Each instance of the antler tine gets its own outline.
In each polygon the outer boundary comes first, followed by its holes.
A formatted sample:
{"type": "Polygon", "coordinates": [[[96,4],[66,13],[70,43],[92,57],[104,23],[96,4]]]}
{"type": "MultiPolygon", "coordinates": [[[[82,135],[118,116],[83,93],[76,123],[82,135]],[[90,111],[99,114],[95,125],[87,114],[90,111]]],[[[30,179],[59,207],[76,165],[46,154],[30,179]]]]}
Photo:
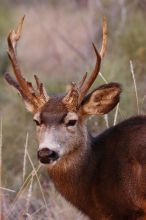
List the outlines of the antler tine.
{"type": "Polygon", "coordinates": [[[39,93],[40,98],[41,98],[47,102],[49,98],[49,96],[48,96],[44,86],[43,87],[43,83],[41,83],[38,77],[36,76],[38,75],[34,75],[35,81],[36,81],[37,89],[37,90],[39,93]]]}
{"type": "Polygon", "coordinates": [[[4,75],[5,78],[8,83],[13,86],[20,91],[19,92],[21,91],[19,84],[12,78],[10,74],[6,72],[4,75]]]}
{"type": "Polygon", "coordinates": [[[88,74],[86,73],[88,72],[86,72],[83,77],[81,81],[79,83],[79,88],[83,88],[82,87],[86,79],[88,74]]]}
{"type": "Polygon", "coordinates": [[[73,111],[77,111],[78,107],[78,99],[79,95],[78,88],[76,84],[77,83],[72,82],[70,86],[71,86],[70,89],[63,99],[63,102],[69,110],[73,111]]]}
{"type": "Polygon", "coordinates": [[[12,30],[10,33],[11,36],[10,36],[12,44],[12,48],[16,49],[18,39],[19,40],[20,39],[23,25],[25,17],[25,14],[21,19],[16,29],[17,30],[12,30]]]}
{"type": "Polygon", "coordinates": [[[103,57],[105,53],[107,44],[107,24],[105,16],[103,19],[103,33],[102,46],[100,52],[101,53],[99,53],[94,44],[95,43],[92,43],[96,56],[96,62],[95,67],[88,80],[86,81],[88,82],[85,82],[86,78],[86,74],[81,81],[82,82],[83,82],[81,87],[80,87],[79,104],[80,105],[85,95],[95,80],[99,72],[100,68],[101,60],[103,57]]]}
{"type": "Polygon", "coordinates": [[[14,72],[15,75],[17,80],[18,81],[20,86],[22,90],[23,91],[29,96],[31,95],[28,89],[28,83],[23,77],[19,66],[17,60],[16,56],[15,51],[17,44],[17,42],[20,38],[23,24],[25,16],[23,16],[17,28],[15,29],[17,30],[13,30],[9,33],[8,37],[7,41],[8,39],[8,55],[12,65],[14,72]]]}
{"type": "Polygon", "coordinates": [[[83,98],[93,83],[97,76],[100,69],[101,57],[96,48],[94,44],[92,42],[93,46],[96,56],[96,64],[94,69],[86,83],[83,84],[80,90],[79,100],[79,104],[81,104],[81,103],[83,99],[83,98]]]}

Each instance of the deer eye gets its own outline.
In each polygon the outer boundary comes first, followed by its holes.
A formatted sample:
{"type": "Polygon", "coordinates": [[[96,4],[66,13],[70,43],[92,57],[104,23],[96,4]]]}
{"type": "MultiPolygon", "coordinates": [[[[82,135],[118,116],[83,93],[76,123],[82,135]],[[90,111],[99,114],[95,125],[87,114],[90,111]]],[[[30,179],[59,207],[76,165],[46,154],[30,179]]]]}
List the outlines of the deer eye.
{"type": "Polygon", "coordinates": [[[74,126],[76,124],[77,120],[73,119],[75,120],[71,119],[73,120],[69,120],[66,125],[67,126],[74,126]]]}
{"type": "Polygon", "coordinates": [[[38,126],[42,125],[41,124],[40,112],[38,112],[34,115],[33,120],[36,124],[38,126]]]}
{"type": "Polygon", "coordinates": [[[41,124],[41,122],[36,119],[33,119],[33,121],[37,124],[35,125],[40,126],[41,124]]]}

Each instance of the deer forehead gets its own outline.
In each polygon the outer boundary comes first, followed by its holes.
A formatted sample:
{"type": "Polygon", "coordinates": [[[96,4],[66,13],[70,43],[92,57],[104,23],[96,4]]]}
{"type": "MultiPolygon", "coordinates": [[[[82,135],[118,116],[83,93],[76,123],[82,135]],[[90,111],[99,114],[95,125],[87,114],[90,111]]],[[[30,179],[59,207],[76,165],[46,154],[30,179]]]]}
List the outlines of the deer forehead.
{"type": "Polygon", "coordinates": [[[43,124],[51,126],[51,125],[55,125],[60,124],[64,122],[68,123],[66,122],[69,120],[77,120],[78,118],[78,117],[77,113],[73,112],[70,112],[62,101],[62,97],[52,97],[43,107],[41,111],[36,113],[33,118],[39,121],[43,124]]]}
{"type": "Polygon", "coordinates": [[[68,111],[67,108],[63,102],[63,100],[64,96],[54,96],[50,97],[50,98],[42,108],[41,112],[48,112],[52,113],[50,112],[54,113],[53,112],[57,113],[62,112],[66,112],[68,111]]]}

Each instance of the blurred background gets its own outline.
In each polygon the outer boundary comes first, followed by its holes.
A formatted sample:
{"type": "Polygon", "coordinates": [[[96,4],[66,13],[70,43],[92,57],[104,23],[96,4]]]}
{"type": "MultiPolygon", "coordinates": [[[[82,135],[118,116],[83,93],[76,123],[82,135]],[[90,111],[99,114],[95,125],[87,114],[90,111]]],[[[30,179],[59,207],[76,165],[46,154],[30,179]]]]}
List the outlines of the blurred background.
{"type": "MultiPolygon", "coordinates": [[[[106,15],[108,26],[108,46],[107,51],[102,63],[101,73],[108,82],[114,81],[122,84],[123,91],[118,111],[117,121],[120,121],[130,116],[137,114],[137,112],[144,114],[146,110],[145,98],[146,90],[146,30],[145,25],[146,13],[146,0],[116,0],[109,0],[41,0],[0,0],[0,115],[2,122],[2,133],[1,137],[2,145],[2,160],[1,164],[2,186],[15,191],[14,193],[4,189],[4,203],[3,208],[6,213],[15,199],[17,201],[8,216],[8,219],[19,219],[18,214],[23,212],[27,191],[31,191],[28,183],[19,199],[16,199],[23,182],[24,161],[26,138],[28,132],[28,140],[27,147],[34,166],[38,165],[37,156],[37,144],[35,138],[35,126],[32,121],[32,116],[25,111],[22,101],[17,92],[4,81],[3,74],[7,71],[13,72],[6,54],[7,46],[7,36],[10,30],[14,28],[22,16],[26,15],[22,36],[19,44],[17,53],[22,70],[27,79],[33,82],[33,74],[37,74],[47,89],[48,93],[60,93],[65,92],[67,85],[72,81],[76,81],[80,80],[85,72],[91,73],[95,63],[95,55],[92,46],[93,41],[100,50],[102,35],[102,17],[106,15]],[[137,86],[138,100],[136,102],[135,90],[130,67],[130,61],[132,61],[137,86]]],[[[55,191],[50,181],[45,167],[38,174],[40,182],[45,196],[45,201],[42,195],[38,182],[34,177],[31,192],[31,200],[27,211],[31,214],[31,219],[50,219],[60,220],[73,219],[85,219],[74,209],[63,200],[55,191]],[[47,208],[44,204],[46,200],[47,208]]],[[[114,110],[106,117],[93,117],[89,119],[88,125],[93,135],[99,133],[107,127],[113,125],[116,110],[114,110]]],[[[26,157],[25,179],[27,175],[31,172],[32,168],[29,158],[26,157]]],[[[105,83],[102,77],[98,77],[92,88],[105,83]]]]}

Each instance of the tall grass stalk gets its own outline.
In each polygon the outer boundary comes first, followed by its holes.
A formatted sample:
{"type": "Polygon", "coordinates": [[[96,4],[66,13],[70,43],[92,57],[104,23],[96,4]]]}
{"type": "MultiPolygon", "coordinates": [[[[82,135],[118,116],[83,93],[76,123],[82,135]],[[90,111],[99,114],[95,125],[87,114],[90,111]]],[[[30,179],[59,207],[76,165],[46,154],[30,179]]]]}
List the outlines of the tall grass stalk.
{"type": "Polygon", "coordinates": [[[134,84],[135,93],[136,97],[137,109],[138,115],[140,113],[139,104],[138,94],[137,90],[137,86],[135,76],[133,64],[132,60],[130,60],[130,68],[133,80],[134,84]]]}
{"type": "Polygon", "coordinates": [[[24,153],[23,166],[23,183],[26,175],[26,168],[27,154],[28,140],[28,134],[27,132],[25,145],[24,149],[24,153]]]}
{"type": "Polygon", "coordinates": [[[108,115],[106,114],[103,116],[106,124],[106,127],[109,128],[109,124],[108,115]]]}
{"type": "Polygon", "coordinates": [[[105,78],[101,72],[99,72],[99,75],[106,84],[108,83],[108,82],[105,78]]]}
{"type": "Polygon", "coordinates": [[[35,177],[36,176],[39,186],[42,196],[46,209],[48,209],[47,203],[45,197],[41,184],[37,173],[31,158],[27,150],[27,155],[31,165],[34,172],[35,177]]]}
{"type": "Polygon", "coordinates": [[[31,216],[32,217],[40,212],[41,210],[46,208],[44,205],[42,206],[32,213],[31,216]]]}
{"type": "Polygon", "coordinates": [[[16,191],[8,188],[2,187],[0,187],[0,190],[11,192],[15,193],[16,191]]]}
{"type": "MultiPolygon", "coordinates": [[[[13,209],[16,203],[19,199],[21,195],[22,195],[24,191],[30,183],[32,176],[33,174],[34,176],[34,170],[32,170],[25,180],[21,186],[20,190],[19,190],[14,199],[14,200],[9,208],[8,213],[7,211],[6,219],[8,219],[9,215],[10,217],[11,212],[13,209]]],[[[41,166],[39,165],[36,169],[35,167],[36,172],[36,174],[39,170],[41,166]]]]}
{"type": "Polygon", "coordinates": [[[117,118],[119,110],[119,102],[116,107],[114,118],[113,126],[114,124],[115,126],[117,122],[117,118]]]}
{"type": "MultiPolygon", "coordinates": [[[[33,182],[33,175],[30,182],[30,186],[29,187],[27,196],[26,201],[26,210],[25,214],[28,216],[29,214],[29,210],[30,202],[32,194],[33,182]]],[[[28,218],[29,218],[30,217],[28,217],[28,218]]]]}

